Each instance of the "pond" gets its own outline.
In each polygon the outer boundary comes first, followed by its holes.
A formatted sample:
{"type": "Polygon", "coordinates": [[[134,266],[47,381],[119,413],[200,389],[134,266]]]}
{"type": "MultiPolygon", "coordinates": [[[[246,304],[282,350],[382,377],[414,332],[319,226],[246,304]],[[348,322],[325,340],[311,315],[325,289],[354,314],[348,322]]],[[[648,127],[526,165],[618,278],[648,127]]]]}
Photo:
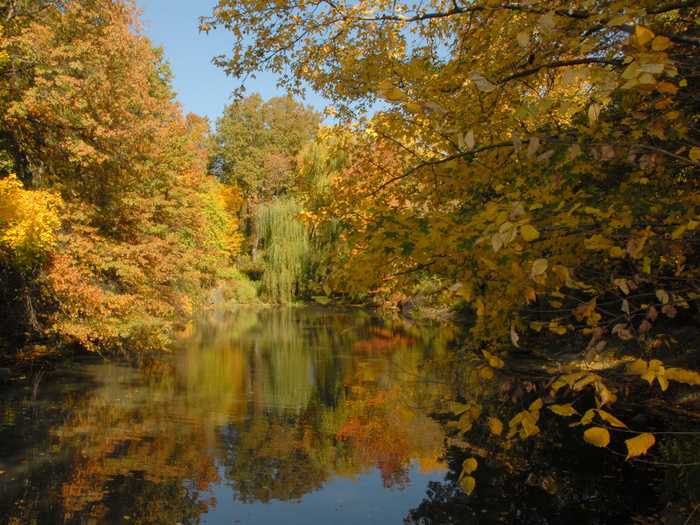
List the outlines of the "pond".
{"type": "Polygon", "coordinates": [[[600,451],[577,444],[541,440],[523,453],[480,465],[476,492],[469,498],[458,488],[457,479],[464,458],[482,450],[483,443],[454,446],[454,430],[445,415],[461,381],[450,346],[458,335],[453,328],[382,320],[364,311],[300,308],[247,310],[212,315],[194,326],[173,355],[138,368],[93,359],[67,365],[20,388],[7,388],[0,392],[0,524],[225,524],[490,523],[625,523],[637,516],[651,516],[665,508],[670,482],[660,487],[666,471],[636,470],[623,462],[600,461],[600,451]]]}

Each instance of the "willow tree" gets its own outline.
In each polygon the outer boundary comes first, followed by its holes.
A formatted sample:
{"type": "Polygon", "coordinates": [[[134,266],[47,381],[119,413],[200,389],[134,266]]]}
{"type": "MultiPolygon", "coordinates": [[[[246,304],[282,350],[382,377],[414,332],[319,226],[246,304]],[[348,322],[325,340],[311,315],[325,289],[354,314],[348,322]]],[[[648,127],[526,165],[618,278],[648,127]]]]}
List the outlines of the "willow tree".
{"type": "Polygon", "coordinates": [[[271,98],[265,102],[258,93],[236,100],[227,106],[216,124],[216,132],[212,137],[210,169],[222,182],[239,187],[243,200],[240,211],[245,233],[250,238],[249,246],[253,260],[257,258],[256,250],[259,240],[255,238],[254,218],[257,206],[270,201],[275,197],[287,194],[292,190],[297,163],[296,156],[306,143],[315,137],[320,123],[320,115],[309,106],[305,106],[289,96],[271,98]]]}
{"type": "Polygon", "coordinates": [[[296,218],[301,210],[299,205],[293,198],[285,197],[280,197],[258,207],[256,211],[255,224],[258,239],[262,242],[264,250],[264,270],[262,278],[262,293],[271,301],[281,303],[290,303],[300,289],[306,258],[308,254],[309,244],[306,226],[296,218]]]}

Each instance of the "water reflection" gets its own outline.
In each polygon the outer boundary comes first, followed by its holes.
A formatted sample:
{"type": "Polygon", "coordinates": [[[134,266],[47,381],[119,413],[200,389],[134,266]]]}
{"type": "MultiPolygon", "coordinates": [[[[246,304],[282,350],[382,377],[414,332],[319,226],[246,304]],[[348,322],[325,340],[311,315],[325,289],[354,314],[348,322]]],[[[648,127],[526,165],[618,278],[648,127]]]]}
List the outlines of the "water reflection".
{"type": "Polygon", "coordinates": [[[560,418],[541,418],[541,434],[528,441],[495,439],[484,421],[492,414],[506,421],[542,393],[530,393],[508,375],[484,374],[483,364],[447,347],[456,336],[449,326],[430,327],[380,320],[364,312],[304,309],[247,311],[214,315],[191,329],[171,358],[154,361],[139,369],[97,361],[62,368],[41,384],[35,399],[31,387],[0,390],[0,525],[51,524],[256,524],[413,524],[418,525],[514,523],[535,524],[699,523],[700,513],[690,514],[700,498],[700,427],[675,415],[647,424],[680,434],[667,436],[652,463],[628,462],[619,454],[589,446],[581,438],[581,431],[560,418]],[[476,491],[469,497],[459,489],[458,477],[467,456],[479,458],[476,491]],[[465,425],[466,409],[478,408],[480,419],[465,425]],[[462,406],[460,417],[452,408],[462,406]]]}
{"type": "Polygon", "coordinates": [[[326,523],[331,515],[336,523],[378,522],[400,523],[410,508],[419,505],[429,481],[444,479],[442,427],[428,415],[449,395],[449,388],[428,365],[444,355],[450,331],[380,321],[366,314],[293,309],[249,311],[213,316],[193,329],[173,358],[150,363],[143,371],[106,363],[83,364],[61,372],[41,388],[39,398],[33,401],[29,392],[7,392],[0,411],[0,523],[136,523],[140,524],[209,523],[278,523],[283,516],[286,522],[326,523]]]}

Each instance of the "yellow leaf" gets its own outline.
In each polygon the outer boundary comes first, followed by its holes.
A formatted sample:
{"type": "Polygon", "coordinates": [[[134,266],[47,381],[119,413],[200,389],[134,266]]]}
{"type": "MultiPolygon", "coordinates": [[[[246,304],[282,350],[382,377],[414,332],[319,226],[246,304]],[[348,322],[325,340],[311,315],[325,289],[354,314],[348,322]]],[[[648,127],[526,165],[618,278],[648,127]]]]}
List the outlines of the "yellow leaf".
{"type": "Polygon", "coordinates": [[[621,258],[625,256],[626,255],[626,251],[621,248],[617,246],[613,246],[610,250],[610,256],[614,258],[621,258]]]}
{"type": "Polygon", "coordinates": [[[388,79],[384,79],[378,83],[377,90],[381,92],[390,90],[390,89],[394,88],[393,82],[392,81],[388,79]]]}
{"type": "Polygon", "coordinates": [[[626,368],[626,372],[631,375],[636,375],[643,376],[647,373],[648,367],[647,363],[643,359],[638,359],[628,364],[626,368]]]}
{"type": "Polygon", "coordinates": [[[491,244],[494,252],[496,253],[502,248],[504,243],[503,238],[503,236],[499,233],[497,233],[492,236],[491,240],[491,244]]]}
{"type": "Polygon", "coordinates": [[[491,367],[499,369],[504,367],[504,363],[503,360],[496,356],[485,350],[481,350],[484,356],[491,367]]]}
{"type": "Polygon", "coordinates": [[[646,27],[638,25],[635,29],[635,35],[640,46],[643,46],[650,42],[654,39],[654,33],[646,27]]]}
{"type": "Polygon", "coordinates": [[[473,149],[475,145],[475,139],[473,130],[469,130],[464,139],[466,145],[469,150],[473,149]]]}
{"type": "Polygon", "coordinates": [[[587,386],[601,379],[599,375],[595,374],[589,373],[577,381],[571,388],[575,391],[581,391],[587,386]]]}
{"type": "Polygon", "coordinates": [[[625,442],[628,452],[626,459],[637,457],[646,453],[656,442],[654,435],[650,433],[643,433],[635,437],[624,441],[625,442]]]}
{"type": "Polygon", "coordinates": [[[454,402],[450,404],[450,410],[453,414],[458,415],[459,415],[465,412],[470,409],[469,405],[462,403],[456,402],[454,402]]]}
{"type": "Polygon", "coordinates": [[[607,447],[610,442],[610,435],[607,429],[600,427],[592,427],[587,429],[584,433],[583,437],[586,442],[594,446],[602,448],[607,447]]]}
{"type": "Polygon", "coordinates": [[[599,409],[598,414],[603,420],[607,422],[612,426],[618,428],[627,428],[625,424],[614,416],[608,412],[599,409]]]}
{"type": "Polygon", "coordinates": [[[630,289],[628,285],[627,280],[620,278],[618,279],[614,279],[613,282],[625,295],[629,295],[630,291],[630,289]]]}
{"type": "Polygon", "coordinates": [[[607,25],[613,27],[622,25],[626,23],[630,20],[630,16],[628,15],[622,15],[612,18],[607,24],[607,25]]]}
{"type": "Polygon", "coordinates": [[[534,413],[525,411],[521,424],[521,428],[519,432],[521,439],[526,439],[539,433],[540,429],[536,423],[537,420],[535,416],[539,416],[539,412],[534,412],[534,413]]]}
{"type": "Polygon", "coordinates": [[[670,299],[669,295],[666,291],[662,289],[658,289],[657,291],[656,289],[656,296],[662,304],[668,304],[668,303],[670,299]]]}
{"type": "Polygon", "coordinates": [[[657,36],[653,39],[651,47],[653,51],[663,51],[670,47],[672,43],[670,39],[664,36],[657,36]]]}
{"type": "Polygon", "coordinates": [[[588,110],[588,112],[589,120],[591,124],[595,123],[598,119],[601,110],[601,106],[596,103],[592,103],[588,110]]]}
{"type": "Polygon", "coordinates": [[[536,412],[540,410],[543,406],[543,402],[541,398],[537,399],[531,403],[528,409],[531,412],[536,412]]]}
{"type": "Polygon", "coordinates": [[[530,275],[534,278],[538,276],[542,275],[546,272],[548,267],[548,263],[547,259],[541,258],[534,261],[532,265],[530,275]]]}
{"type": "Polygon", "coordinates": [[[529,34],[524,31],[520,31],[516,36],[517,41],[521,48],[526,48],[529,46],[530,38],[529,34]]]}
{"type": "Polygon", "coordinates": [[[564,405],[557,404],[552,405],[548,405],[548,409],[554,413],[560,416],[567,417],[577,414],[577,412],[571,404],[562,404],[564,405]]]}
{"type": "Polygon", "coordinates": [[[690,149],[689,158],[694,162],[700,162],[700,147],[694,147],[690,149]]]}
{"type": "Polygon", "coordinates": [[[466,474],[471,474],[476,471],[478,467],[478,463],[476,459],[472,457],[467,459],[463,462],[462,468],[462,472],[466,474]]]}
{"type": "Polygon", "coordinates": [[[406,102],[405,106],[407,110],[413,113],[421,113],[422,109],[422,107],[418,104],[414,102],[406,102]]]}
{"type": "Polygon", "coordinates": [[[694,371],[678,368],[668,368],[665,370],[666,374],[666,378],[677,382],[681,382],[687,384],[700,386],[700,373],[694,371]]]}
{"type": "Polygon", "coordinates": [[[594,409],[588,409],[584,414],[581,419],[579,423],[581,425],[586,425],[590,424],[595,416],[596,410],[594,409]]]}
{"type": "Polygon", "coordinates": [[[566,334],[567,330],[567,328],[558,324],[556,321],[551,321],[548,325],[547,327],[549,331],[558,335],[562,335],[566,334]]]}
{"type": "Polygon", "coordinates": [[[460,481],[460,485],[462,489],[467,495],[471,495],[474,490],[476,485],[476,481],[474,477],[470,476],[466,476],[460,481]]]}
{"type": "Polygon", "coordinates": [[[591,250],[607,250],[613,246],[613,242],[599,234],[596,234],[584,240],[584,245],[586,249],[591,250]]]}
{"type": "Polygon", "coordinates": [[[617,398],[605,385],[602,381],[597,381],[593,384],[596,390],[596,396],[598,404],[601,407],[615,402],[617,398]]]}
{"type": "Polygon", "coordinates": [[[665,67],[663,63],[647,63],[639,67],[639,71],[643,73],[649,73],[653,75],[657,75],[663,73],[665,67]]]}
{"type": "Polygon", "coordinates": [[[519,336],[515,328],[515,326],[511,325],[510,331],[510,335],[511,339],[513,345],[517,348],[519,347],[519,336]]]}
{"type": "Polygon", "coordinates": [[[535,240],[539,238],[540,234],[538,230],[531,225],[527,224],[522,226],[520,230],[521,235],[525,241],[530,242],[535,240]]]}
{"type": "Polygon", "coordinates": [[[503,430],[503,423],[498,418],[492,417],[488,419],[488,426],[490,431],[493,435],[500,436],[503,430]]]}
{"type": "Polygon", "coordinates": [[[668,381],[666,377],[666,372],[662,362],[656,359],[649,360],[649,369],[647,375],[642,377],[648,380],[650,385],[655,378],[658,382],[662,391],[666,391],[668,387],[668,381]]]}
{"type": "Polygon", "coordinates": [[[492,368],[485,366],[479,368],[479,375],[482,379],[486,380],[490,380],[494,378],[494,374],[492,368]]]}
{"type": "Polygon", "coordinates": [[[392,88],[382,93],[384,98],[392,102],[399,102],[405,100],[406,96],[400,89],[396,88],[392,88]]]}

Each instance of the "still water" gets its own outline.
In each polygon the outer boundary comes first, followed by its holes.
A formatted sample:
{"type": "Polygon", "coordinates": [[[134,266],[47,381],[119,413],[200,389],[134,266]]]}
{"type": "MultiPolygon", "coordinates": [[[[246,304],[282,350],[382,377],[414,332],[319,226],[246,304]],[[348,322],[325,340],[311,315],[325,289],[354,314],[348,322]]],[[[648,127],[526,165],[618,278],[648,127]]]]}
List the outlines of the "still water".
{"type": "MultiPolygon", "coordinates": [[[[481,412],[507,419],[539,393],[528,391],[527,381],[505,377],[483,381],[478,368],[469,368],[470,357],[456,352],[458,335],[449,325],[429,326],[380,319],[367,312],[320,309],[249,309],[212,315],[193,326],[180,340],[178,351],[138,368],[92,359],[64,365],[48,374],[30,373],[26,383],[0,388],[0,525],[92,524],[185,525],[203,524],[414,525],[515,523],[527,525],[572,524],[697,524],[694,502],[700,502],[700,432],[665,441],[656,456],[664,464],[687,464],[683,469],[624,461],[624,456],[584,444],[579,430],[556,418],[543,418],[541,435],[525,442],[497,440],[481,422],[466,435],[453,407],[477,403],[481,412]],[[458,478],[465,457],[479,457],[475,492],[469,497],[459,488],[458,478]]],[[[674,417],[665,428],[693,429],[674,417]]]]}
{"type": "Polygon", "coordinates": [[[419,505],[430,482],[443,480],[447,469],[442,459],[444,440],[443,428],[428,415],[444,388],[424,365],[445,351],[449,331],[390,325],[362,312],[333,312],[325,309],[249,310],[211,317],[194,328],[171,358],[147,365],[143,370],[107,362],[87,362],[66,367],[21,390],[3,392],[0,416],[0,510],[2,523],[62,523],[215,524],[402,523],[410,510],[419,505]]]}

